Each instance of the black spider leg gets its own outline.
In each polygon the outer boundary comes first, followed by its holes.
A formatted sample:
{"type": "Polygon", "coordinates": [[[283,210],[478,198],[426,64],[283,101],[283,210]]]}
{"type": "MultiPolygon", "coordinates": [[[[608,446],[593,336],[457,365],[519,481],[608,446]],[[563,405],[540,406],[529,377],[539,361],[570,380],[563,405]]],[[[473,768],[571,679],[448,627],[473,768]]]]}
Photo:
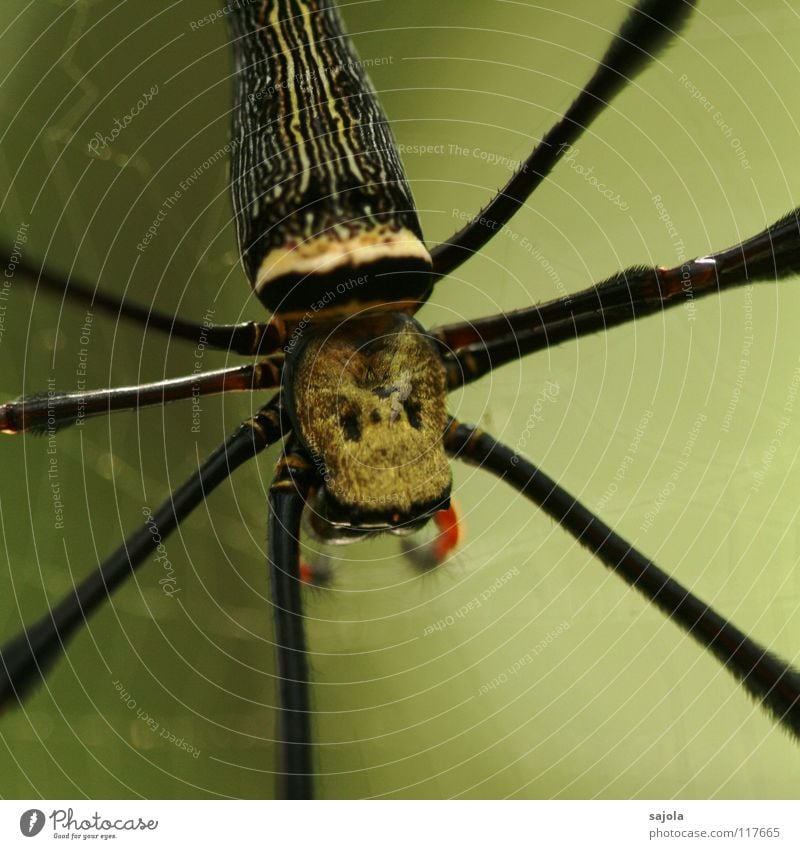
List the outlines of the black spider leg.
{"type": "Polygon", "coordinates": [[[286,799],[313,799],[312,739],[309,693],[309,676],[302,606],[299,564],[299,541],[302,512],[311,489],[318,483],[312,465],[293,441],[279,461],[269,495],[268,547],[270,580],[273,600],[279,683],[279,704],[280,796],[286,799]]]}
{"type": "Polygon", "coordinates": [[[280,395],[276,395],[250,419],[242,424],[226,441],[203,462],[199,469],[154,512],[147,523],[134,532],[116,551],[37,622],[9,641],[0,650],[0,710],[23,698],[43,678],[65,650],[68,640],[109,597],[113,590],[131,576],[147,557],[208,494],[231,475],[234,470],[270,445],[280,440],[286,431],[280,395]]]}
{"type": "Polygon", "coordinates": [[[462,264],[485,245],[511,218],[549,174],[575,141],[620,91],[624,89],[664,49],[687,22],[697,0],[640,0],[631,10],[600,62],[591,79],[573,102],[560,121],[553,126],[506,185],[469,223],[444,243],[433,249],[432,254],[435,275],[444,276],[462,264]]]}
{"type": "Polygon", "coordinates": [[[41,393],[25,396],[0,405],[0,432],[11,434],[27,431],[41,433],[80,423],[87,418],[122,410],[131,410],[153,405],[162,406],[170,402],[208,395],[276,388],[280,385],[282,366],[282,354],[253,364],[213,371],[136,386],[68,393],[41,393]]]}
{"type": "Polygon", "coordinates": [[[554,344],[610,328],[735,287],[762,282],[771,282],[800,273],[800,212],[798,208],[758,234],[728,249],[692,260],[670,269],[638,267],[630,268],[591,288],[533,307],[434,329],[429,332],[440,345],[446,365],[451,389],[469,383],[504,364],[554,344]]]}
{"type": "MultiPolygon", "coordinates": [[[[195,344],[200,340],[209,348],[237,353],[245,356],[264,355],[279,350],[285,341],[286,333],[283,323],[275,317],[267,324],[250,321],[232,325],[210,325],[197,323],[98,291],[96,287],[76,279],[71,274],[67,279],[45,267],[37,267],[21,258],[14,263],[14,277],[19,276],[23,281],[76,303],[82,303],[92,309],[96,308],[116,318],[121,318],[140,325],[195,344]]],[[[5,255],[9,257],[13,254],[6,248],[5,255]]]]}
{"type": "Polygon", "coordinates": [[[485,468],[507,482],[540,507],[613,571],[655,605],[716,657],[759,703],[796,737],[800,736],[800,673],[747,636],[640,553],[566,491],[531,463],[477,428],[452,421],[445,438],[446,448],[450,454],[485,468]]]}

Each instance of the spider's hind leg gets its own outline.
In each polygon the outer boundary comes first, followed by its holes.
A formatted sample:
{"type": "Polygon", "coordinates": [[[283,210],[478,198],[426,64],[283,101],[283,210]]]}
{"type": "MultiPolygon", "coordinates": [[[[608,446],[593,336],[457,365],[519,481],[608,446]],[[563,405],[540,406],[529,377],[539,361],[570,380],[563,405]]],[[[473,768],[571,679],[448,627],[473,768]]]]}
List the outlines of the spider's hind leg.
{"type": "MultiPolygon", "coordinates": [[[[196,344],[201,339],[205,346],[217,350],[228,351],[246,356],[265,355],[279,351],[286,340],[287,332],[284,322],[275,317],[266,324],[249,321],[233,325],[227,324],[215,325],[185,320],[175,316],[103,291],[71,274],[62,275],[44,266],[20,259],[14,264],[14,273],[23,283],[51,293],[71,302],[104,312],[116,320],[123,320],[196,344]]],[[[12,257],[12,250],[7,247],[0,247],[0,256],[12,257]]]]}

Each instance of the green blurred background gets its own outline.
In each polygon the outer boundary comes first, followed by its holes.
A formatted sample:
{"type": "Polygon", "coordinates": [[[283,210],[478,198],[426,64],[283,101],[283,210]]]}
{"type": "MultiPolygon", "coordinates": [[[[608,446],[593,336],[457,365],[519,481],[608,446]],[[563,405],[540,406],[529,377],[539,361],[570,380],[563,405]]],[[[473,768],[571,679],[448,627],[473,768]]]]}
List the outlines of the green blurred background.
{"type": "MultiPolygon", "coordinates": [[[[307,593],[320,796],[599,798],[794,797],[800,780],[800,752],[698,647],[503,483],[461,465],[454,476],[468,537],[451,562],[433,574],[417,575],[389,538],[339,550],[332,587],[307,593]]],[[[452,411],[520,448],[650,556],[747,631],[788,659],[800,652],[798,557],[798,411],[785,411],[800,360],[797,281],[730,293],[510,365],[452,399],[452,411]],[[559,388],[533,428],[527,425],[549,380],[559,388]]],[[[226,185],[231,73],[224,21],[191,27],[220,6],[209,2],[6,2],[2,40],[2,228],[8,243],[25,221],[28,256],[184,317],[234,321],[262,316],[238,264],[226,185]],[[167,198],[210,156],[218,159],[170,210],[144,253],[136,249],[167,198]],[[87,150],[91,138],[110,131],[154,85],[159,93],[97,158],[87,150]]],[[[578,144],[572,165],[563,163],[503,235],[441,285],[419,316],[429,326],[527,305],[587,286],[632,263],[675,264],[754,233],[799,202],[800,18],[787,4],[703,0],[685,36],[612,105],[578,144]],[[586,178],[586,169],[616,197],[613,203],[586,178]]],[[[166,545],[181,593],[171,600],[159,589],[162,567],[152,561],[70,647],[69,655],[25,707],[0,719],[0,793],[5,797],[271,797],[274,793],[275,681],[265,561],[266,494],[276,453],[272,450],[221,487],[166,545]]],[[[488,0],[341,3],[361,57],[378,60],[371,73],[402,146],[440,145],[446,152],[404,155],[427,239],[439,243],[490,197],[585,82],[626,8],[616,0],[505,3],[488,0]]],[[[200,433],[192,433],[191,403],[93,421],[56,437],[65,528],[56,530],[45,438],[0,439],[1,634],[5,639],[45,610],[131,531],[263,397],[204,399],[200,433]]],[[[75,390],[85,310],[13,284],[0,345],[2,398],[57,387],[75,390]]],[[[125,385],[193,372],[193,347],[95,314],[88,349],[87,386],[125,385]]],[[[235,362],[208,350],[204,368],[235,362]]]]}

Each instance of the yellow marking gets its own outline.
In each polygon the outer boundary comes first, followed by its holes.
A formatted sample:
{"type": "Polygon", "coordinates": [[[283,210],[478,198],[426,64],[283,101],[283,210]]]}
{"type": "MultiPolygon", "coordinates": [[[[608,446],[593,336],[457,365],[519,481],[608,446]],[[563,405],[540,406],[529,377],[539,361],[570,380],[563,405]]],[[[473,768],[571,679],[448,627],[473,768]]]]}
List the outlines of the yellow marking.
{"type": "Polygon", "coordinates": [[[257,429],[263,434],[266,432],[265,425],[278,426],[280,423],[279,415],[274,411],[270,411],[266,413],[260,413],[248,421],[248,425],[253,429],[257,429]]]}
{"type": "Polygon", "coordinates": [[[462,361],[464,365],[464,370],[468,376],[474,376],[478,371],[478,364],[475,357],[471,352],[462,355],[462,361]]]}
{"type": "MultiPolygon", "coordinates": [[[[269,370],[269,379],[271,382],[271,386],[279,386],[282,369],[282,360],[280,364],[268,361],[264,361],[256,367],[256,377],[253,382],[262,388],[263,372],[269,370]]],[[[270,386],[263,386],[263,388],[270,388],[270,386]]]]}
{"type": "MultiPolygon", "coordinates": [[[[308,471],[312,468],[310,464],[302,458],[294,455],[290,457],[285,455],[276,463],[276,473],[280,476],[284,475],[287,471],[302,472],[308,471]]],[[[287,480],[294,480],[291,477],[287,480]]]]}
{"type": "Polygon", "coordinates": [[[446,448],[450,452],[455,452],[460,451],[462,456],[471,457],[475,448],[475,444],[481,439],[484,434],[482,430],[476,426],[462,425],[457,419],[451,419],[444,435],[443,442],[446,448]],[[459,438],[458,429],[463,426],[468,432],[467,439],[459,438]]]}
{"type": "Polygon", "coordinates": [[[289,490],[303,494],[295,481],[291,479],[282,479],[274,482],[270,487],[270,492],[277,492],[287,490],[289,490]]]}
{"type": "MultiPolygon", "coordinates": [[[[326,320],[337,319],[378,311],[414,315],[421,307],[420,299],[387,301],[384,297],[378,300],[361,300],[357,301],[349,300],[340,303],[335,301],[325,307],[323,316],[326,320]]],[[[282,317],[286,320],[288,325],[294,328],[302,324],[307,326],[309,319],[309,309],[302,309],[297,311],[287,312],[281,312],[282,317]]]]}
{"type": "MultiPolygon", "coordinates": [[[[353,174],[363,183],[367,182],[357,164],[346,134],[344,122],[335,102],[335,98],[330,86],[327,65],[317,51],[317,44],[314,38],[309,38],[309,48],[316,61],[316,65],[319,70],[319,76],[325,93],[326,101],[337,124],[341,148],[345,152],[353,174]]],[[[309,10],[305,6],[303,14],[309,34],[313,33],[309,10]]]]}
{"type": "Polygon", "coordinates": [[[344,239],[336,239],[327,234],[319,235],[293,248],[283,246],[274,249],[266,255],[258,271],[254,288],[257,295],[275,280],[290,275],[328,274],[342,267],[360,268],[385,259],[416,259],[431,265],[430,254],[416,235],[407,229],[394,230],[387,227],[381,227],[344,239]]]}
{"type": "MultiPolygon", "coordinates": [[[[309,51],[315,56],[313,48],[315,43],[314,33],[310,18],[308,4],[298,0],[297,5],[303,20],[299,20],[297,15],[291,19],[296,39],[299,43],[298,54],[299,61],[304,70],[304,75],[298,82],[297,86],[304,94],[307,88],[313,90],[316,84],[316,78],[325,73],[325,67],[320,65],[308,67],[304,57],[304,45],[308,46],[309,51]]],[[[309,161],[316,162],[318,168],[322,162],[327,164],[329,155],[318,141],[316,134],[309,131],[305,138],[305,142],[310,148],[312,155],[309,161]]],[[[308,114],[307,120],[313,122],[318,108],[312,96],[306,110],[308,114]]],[[[334,189],[331,197],[337,197],[334,189]]]]}
{"type": "Polygon", "coordinates": [[[484,437],[484,433],[479,427],[472,427],[470,435],[465,445],[465,453],[471,457],[477,452],[477,443],[484,437]]]}
{"type": "Polygon", "coordinates": [[[452,448],[455,440],[460,423],[456,419],[451,418],[446,429],[443,439],[443,443],[448,450],[452,448]]]}
{"type": "Polygon", "coordinates": [[[291,118],[289,128],[296,140],[297,151],[301,161],[301,177],[300,192],[304,193],[308,188],[311,164],[308,158],[304,137],[299,120],[300,108],[297,92],[295,62],[278,17],[279,13],[279,4],[275,3],[270,18],[270,22],[273,28],[280,46],[280,51],[286,62],[287,83],[286,88],[289,94],[291,118]]]}

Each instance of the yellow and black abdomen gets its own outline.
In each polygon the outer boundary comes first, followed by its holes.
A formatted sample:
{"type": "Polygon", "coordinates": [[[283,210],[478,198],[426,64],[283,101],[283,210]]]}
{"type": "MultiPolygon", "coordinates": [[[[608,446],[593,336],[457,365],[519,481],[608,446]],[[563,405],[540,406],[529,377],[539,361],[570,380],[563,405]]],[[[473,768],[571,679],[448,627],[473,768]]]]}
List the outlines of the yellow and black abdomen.
{"type": "Polygon", "coordinates": [[[255,293],[271,311],[291,320],[324,310],[326,315],[348,315],[368,305],[384,304],[390,309],[413,309],[429,294],[431,262],[391,130],[361,63],[349,43],[333,0],[266,0],[242,5],[231,12],[236,70],[236,97],[232,159],[232,191],[241,255],[255,293]]]}

